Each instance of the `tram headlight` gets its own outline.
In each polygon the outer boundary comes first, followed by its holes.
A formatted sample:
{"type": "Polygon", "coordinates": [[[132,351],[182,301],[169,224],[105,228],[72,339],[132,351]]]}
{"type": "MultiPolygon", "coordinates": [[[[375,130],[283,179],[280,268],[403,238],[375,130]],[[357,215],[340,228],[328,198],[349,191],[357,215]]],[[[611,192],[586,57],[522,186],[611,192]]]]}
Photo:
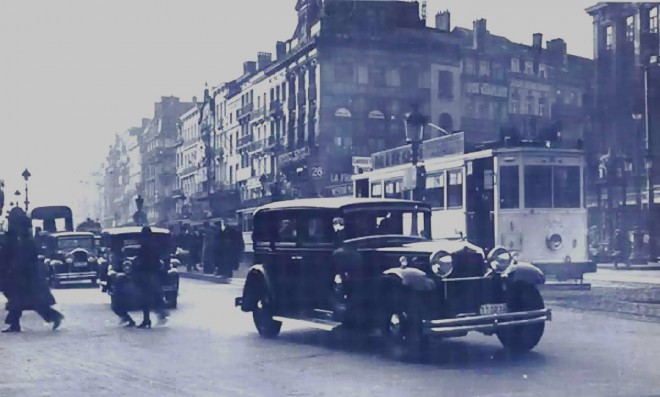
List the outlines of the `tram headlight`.
{"type": "Polygon", "coordinates": [[[449,276],[453,270],[453,261],[452,256],[448,253],[444,251],[439,251],[431,255],[430,260],[431,269],[434,274],[443,278],[449,276]]]}
{"type": "Polygon", "coordinates": [[[547,247],[551,250],[556,250],[560,249],[563,245],[563,239],[561,235],[555,233],[546,238],[546,243],[547,247]]]}
{"type": "Polygon", "coordinates": [[[512,253],[502,246],[499,246],[492,249],[489,253],[487,257],[488,262],[493,270],[498,272],[502,272],[506,270],[514,261],[514,257],[512,253]]]}

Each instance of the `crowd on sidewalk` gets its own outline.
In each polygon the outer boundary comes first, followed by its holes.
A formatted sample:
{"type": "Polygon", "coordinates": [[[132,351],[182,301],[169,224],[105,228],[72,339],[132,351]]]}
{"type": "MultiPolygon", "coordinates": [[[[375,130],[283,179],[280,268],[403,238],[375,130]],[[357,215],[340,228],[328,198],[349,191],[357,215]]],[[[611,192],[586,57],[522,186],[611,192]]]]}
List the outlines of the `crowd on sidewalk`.
{"type": "Polygon", "coordinates": [[[234,271],[238,270],[245,247],[241,231],[224,220],[213,224],[206,222],[198,229],[185,224],[179,232],[173,232],[177,247],[177,256],[189,272],[200,271],[204,273],[231,278],[234,271]]]}

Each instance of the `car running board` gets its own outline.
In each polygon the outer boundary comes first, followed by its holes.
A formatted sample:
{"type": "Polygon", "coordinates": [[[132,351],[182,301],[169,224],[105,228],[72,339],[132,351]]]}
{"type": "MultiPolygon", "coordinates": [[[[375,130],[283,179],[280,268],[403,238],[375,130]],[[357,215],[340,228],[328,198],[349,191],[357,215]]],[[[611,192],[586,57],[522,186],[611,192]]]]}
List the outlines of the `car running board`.
{"type": "Polygon", "coordinates": [[[294,324],[302,326],[314,328],[327,331],[331,331],[339,327],[343,323],[326,319],[321,319],[313,317],[295,318],[286,317],[278,316],[274,316],[272,320],[294,324]]]}

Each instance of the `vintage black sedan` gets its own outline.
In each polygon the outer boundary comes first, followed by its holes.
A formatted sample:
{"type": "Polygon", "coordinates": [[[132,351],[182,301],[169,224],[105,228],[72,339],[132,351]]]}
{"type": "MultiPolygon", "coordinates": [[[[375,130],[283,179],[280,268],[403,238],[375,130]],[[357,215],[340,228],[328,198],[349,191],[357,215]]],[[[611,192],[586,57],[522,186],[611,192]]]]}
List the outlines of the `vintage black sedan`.
{"type": "MultiPolygon", "coordinates": [[[[105,274],[101,278],[102,291],[107,292],[111,297],[112,302],[119,300],[131,310],[139,309],[138,305],[140,292],[137,288],[131,275],[132,269],[138,260],[138,252],[140,247],[141,227],[132,226],[102,230],[101,243],[105,253],[102,261],[102,270],[105,274]]],[[[178,303],[179,277],[177,268],[179,261],[173,258],[174,244],[170,231],[166,229],[151,227],[152,234],[156,242],[155,246],[160,249],[159,254],[161,261],[161,283],[164,294],[165,304],[170,308],[176,308],[178,303]]]]}
{"type": "Polygon", "coordinates": [[[58,232],[56,233],[48,233],[43,236],[43,244],[41,248],[42,253],[39,257],[47,268],[50,282],[53,287],[59,286],[62,281],[79,281],[88,280],[96,284],[98,276],[98,265],[93,233],[83,232],[58,232]]]}
{"type": "Polygon", "coordinates": [[[495,334],[506,348],[517,351],[528,351],[537,345],[543,335],[545,322],[551,320],[551,310],[545,308],[538,286],[546,281],[541,271],[530,264],[520,263],[505,248],[495,247],[487,256],[481,248],[463,240],[431,240],[431,209],[426,203],[389,199],[335,198],[331,199],[308,199],[273,203],[259,208],[254,214],[254,265],[248,273],[242,295],[235,302],[245,312],[251,312],[259,334],[265,337],[278,336],[283,321],[298,321],[322,329],[331,330],[341,325],[348,328],[375,331],[385,338],[388,352],[399,358],[412,358],[418,355],[430,338],[464,336],[471,330],[490,335],[495,334]]]}

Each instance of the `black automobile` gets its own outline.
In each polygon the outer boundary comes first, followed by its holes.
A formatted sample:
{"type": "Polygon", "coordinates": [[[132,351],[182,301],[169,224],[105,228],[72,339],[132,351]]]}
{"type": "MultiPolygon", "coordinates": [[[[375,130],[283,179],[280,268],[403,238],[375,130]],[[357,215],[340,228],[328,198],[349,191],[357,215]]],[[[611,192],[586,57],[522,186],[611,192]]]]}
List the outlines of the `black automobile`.
{"type": "Polygon", "coordinates": [[[79,281],[88,280],[96,284],[98,276],[98,265],[93,233],[85,232],[58,232],[56,233],[49,233],[40,237],[42,242],[40,259],[47,269],[50,282],[53,287],[59,286],[62,281],[79,281]]]}
{"type": "MultiPolygon", "coordinates": [[[[112,300],[119,299],[132,310],[139,309],[138,305],[140,293],[136,286],[132,277],[132,269],[138,260],[138,252],[140,247],[141,227],[133,226],[107,229],[102,232],[101,245],[104,252],[104,256],[101,262],[101,271],[103,275],[100,280],[102,290],[110,295],[112,300]]],[[[156,241],[154,245],[160,249],[159,253],[161,264],[161,283],[164,294],[165,303],[170,308],[177,308],[179,287],[178,260],[173,259],[174,247],[170,230],[152,227],[152,236],[156,241]]]]}
{"type": "Polygon", "coordinates": [[[282,322],[292,320],[329,331],[339,326],[376,332],[385,338],[388,352],[399,358],[412,358],[418,355],[430,338],[464,336],[471,330],[490,335],[495,334],[506,348],[518,351],[528,351],[537,345],[543,335],[545,322],[551,320],[551,310],[546,308],[537,287],[545,281],[543,273],[531,264],[517,262],[509,251],[501,247],[493,248],[487,256],[482,249],[464,240],[432,240],[431,208],[426,203],[389,199],[335,198],[331,199],[308,199],[273,203],[260,208],[254,214],[254,263],[247,276],[242,296],[235,303],[245,312],[251,312],[259,335],[272,338],[279,334],[282,322]]]}

